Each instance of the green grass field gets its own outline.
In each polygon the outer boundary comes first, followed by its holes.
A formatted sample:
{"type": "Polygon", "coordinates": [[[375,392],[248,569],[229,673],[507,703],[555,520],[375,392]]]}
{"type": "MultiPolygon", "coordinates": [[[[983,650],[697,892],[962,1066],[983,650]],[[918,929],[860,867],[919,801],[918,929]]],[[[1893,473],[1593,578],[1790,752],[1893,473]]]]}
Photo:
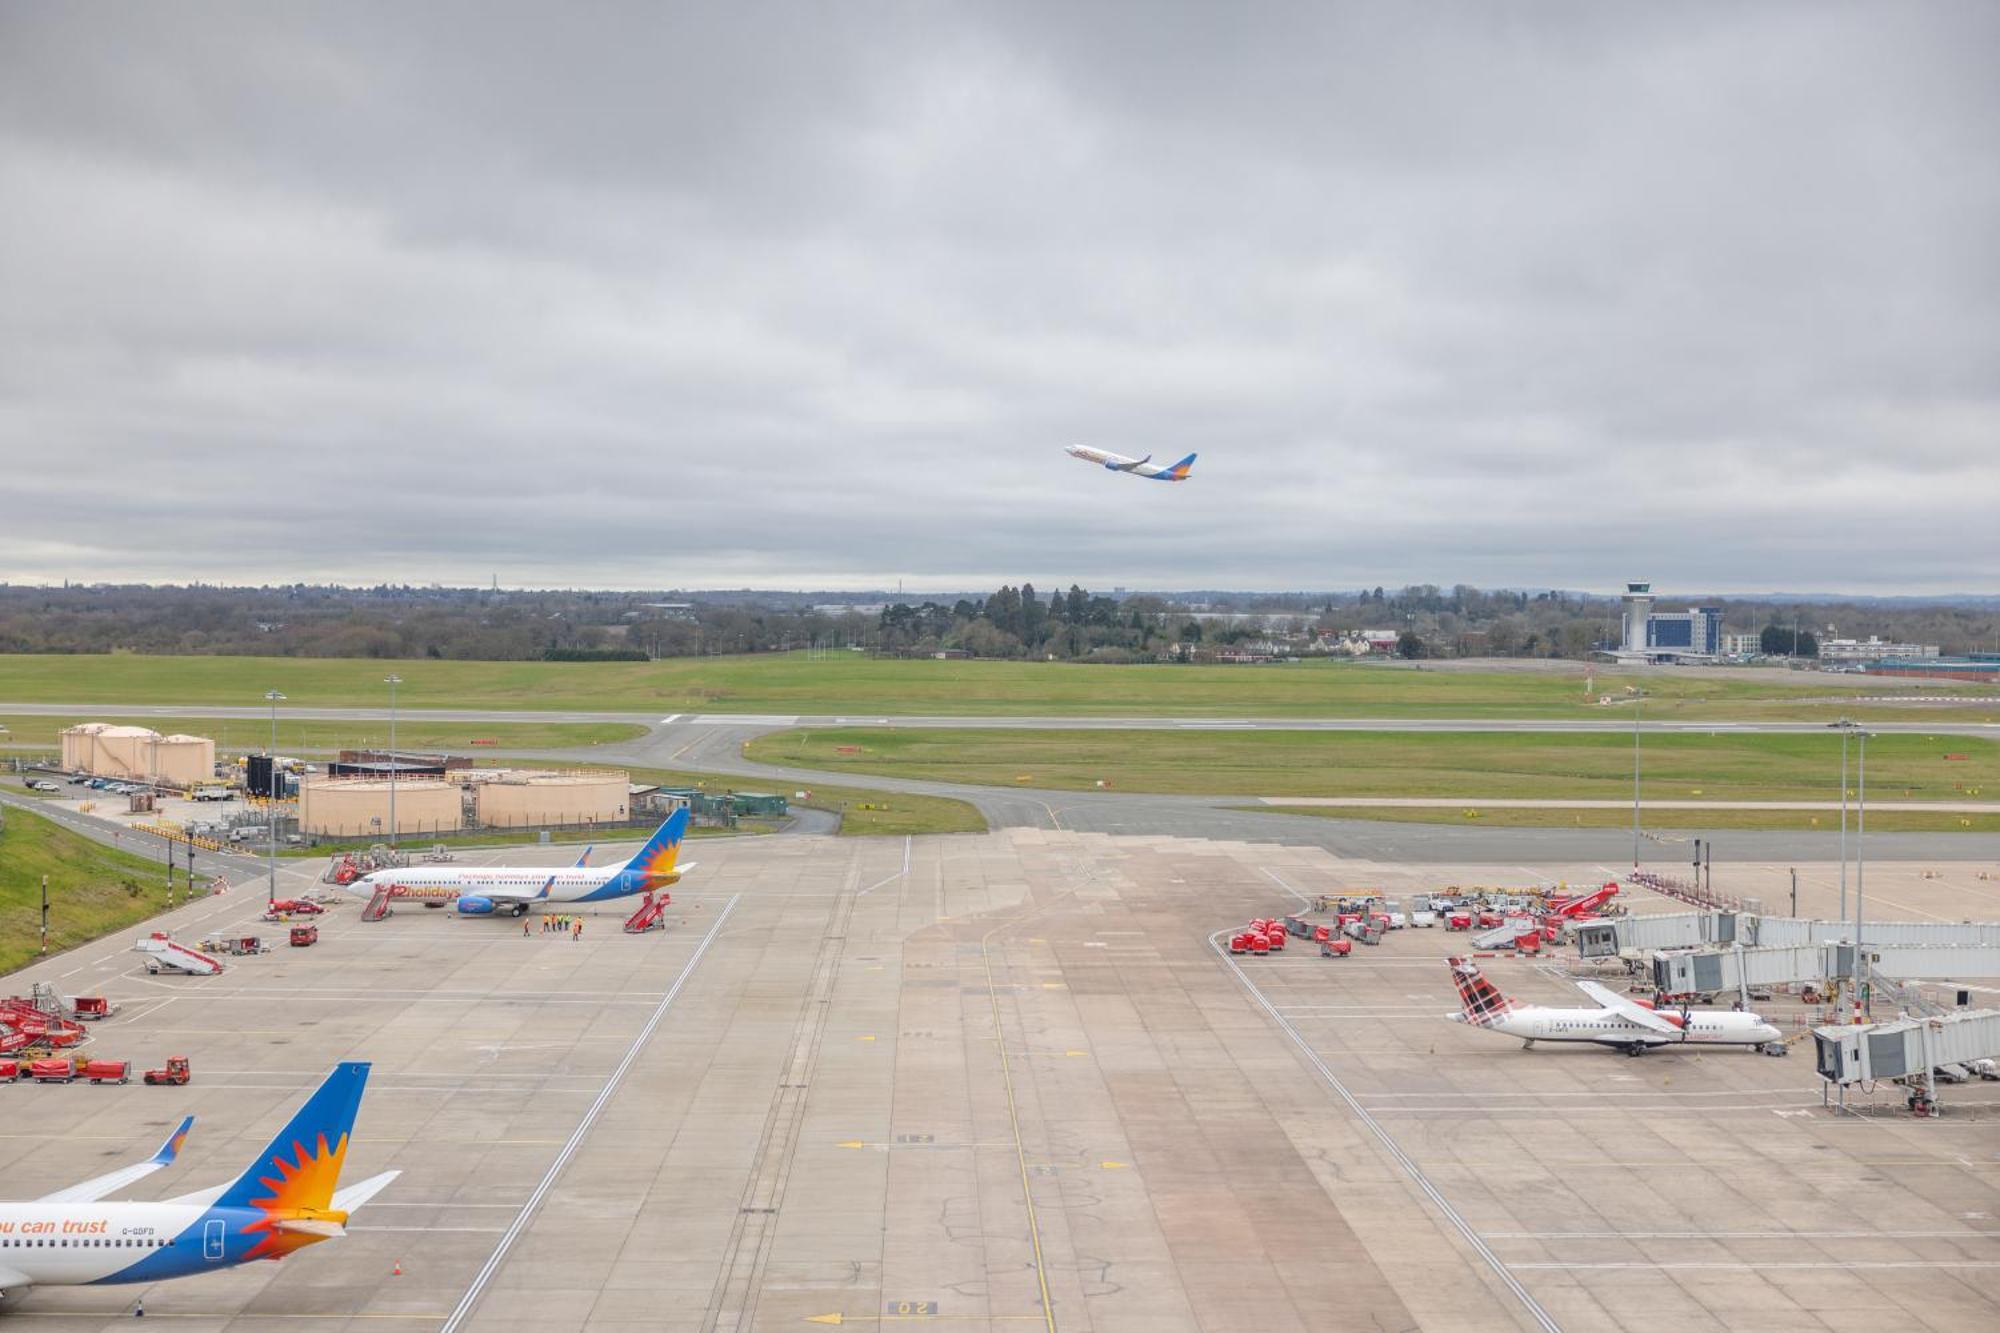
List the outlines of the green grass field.
{"type": "MultiPolygon", "coordinates": [[[[39,816],[10,807],[0,813],[5,825],[0,831],[0,972],[11,972],[37,958],[40,946],[40,889],[42,877],[48,875],[51,908],[49,949],[52,954],[132,925],[165,909],[165,874],[162,863],[101,846],[39,816]]],[[[184,901],[185,884],[177,885],[177,902],[184,901]]]]}
{"type": "MultiPolygon", "coordinates": [[[[1459,809],[1256,805],[1238,809],[1333,819],[1511,828],[1631,828],[1631,813],[1612,810],[1489,809],[1474,805],[1459,809]]],[[[1831,831],[1839,827],[1838,815],[1788,811],[1642,811],[1642,829],[1649,831],[1686,829],[1831,831]]],[[[1960,815],[1870,810],[1867,826],[1869,832],[2000,832],[2000,815],[1984,814],[1960,815]]]]}
{"type": "MultiPolygon", "coordinates": [[[[745,755],[760,762],[816,768],[844,777],[865,774],[991,785],[1087,790],[1101,782],[1117,790],[1210,795],[1629,798],[1632,788],[1632,741],[1625,735],[1511,733],[1032,731],[858,728],[794,730],[754,740],[745,755]]],[[[1643,797],[1723,800],[1839,799],[1839,736],[1723,733],[1647,735],[1642,750],[1643,797]]],[[[1869,742],[1869,795],[1880,800],[2000,800],[2000,742],[1890,734],[1869,742]]]]}
{"type": "MultiPolygon", "coordinates": [[[[1620,716],[1623,704],[1605,708],[1585,700],[1586,674],[1600,696],[1640,683],[1654,696],[1645,705],[1649,716],[1736,720],[1754,717],[1911,716],[1909,711],[1850,702],[1858,695],[1915,693],[1915,682],[1723,669],[1697,675],[1531,670],[1415,670],[1386,664],[1317,662],[1267,667],[1114,666],[1004,661],[876,660],[852,653],[827,659],[788,654],[591,664],[214,657],[155,657],[116,654],[77,656],[0,655],[0,701],[256,706],[267,687],[281,689],[294,706],[387,708],[382,676],[392,668],[405,679],[397,698],[404,709],[471,707],[647,713],[710,711],[815,714],[1496,717],[1557,718],[1620,716]]],[[[1937,716],[2000,718],[2000,704],[1989,689],[1967,705],[1939,707],[1937,716]]],[[[1945,683],[1924,691],[1954,696],[1981,694],[1977,686],[1945,683]]]]}
{"type": "MultiPolygon", "coordinates": [[[[429,721],[420,715],[401,714],[395,737],[399,750],[445,750],[478,753],[474,740],[495,740],[494,749],[521,750],[575,748],[643,737],[646,728],[632,723],[515,722],[502,723],[429,721]]],[[[126,717],[80,714],[69,717],[0,714],[9,744],[59,750],[61,729],[87,721],[149,727],[164,734],[182,732],[216,739],[218,754],[263,750],[270,741],[270,723],[246,718],[160,717],[126,717]]],[[[373,722],[290,719],[280,715],[277,732],[278,751],[287,754],[329,753],[345,748],[385,748],[388,743],[387,716],[373,722]]]]}

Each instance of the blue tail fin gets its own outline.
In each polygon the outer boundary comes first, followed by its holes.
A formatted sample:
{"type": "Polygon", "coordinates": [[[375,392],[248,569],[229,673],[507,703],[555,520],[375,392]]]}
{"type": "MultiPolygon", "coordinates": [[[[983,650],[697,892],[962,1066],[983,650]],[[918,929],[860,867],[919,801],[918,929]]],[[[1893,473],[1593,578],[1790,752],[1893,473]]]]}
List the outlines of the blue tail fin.
{"type": "Polygon", "coordinates": [[[636,872],[649,876],[667,876],[672,874],[680,847],[685,837],[689,822],[689,809],[683,805],[670,816],[625,867],[626,872],[636,872]]]}
{"type": "Polygon", "coordinates": [[[336,1066],[269,1145],[215,1201],[216,1208],[325,1209],[330,1205],[371,1066],[364,1062],[344,1062],[336,1066]]]}
{"type": "Polygon", "coordinates": [[[1187,478],[1196,459],[1198,454],[1191,453],[1184,458],[1167,469],[1164,475],[1167,479],[1178,480],[1183,480],[1187,478]]]}

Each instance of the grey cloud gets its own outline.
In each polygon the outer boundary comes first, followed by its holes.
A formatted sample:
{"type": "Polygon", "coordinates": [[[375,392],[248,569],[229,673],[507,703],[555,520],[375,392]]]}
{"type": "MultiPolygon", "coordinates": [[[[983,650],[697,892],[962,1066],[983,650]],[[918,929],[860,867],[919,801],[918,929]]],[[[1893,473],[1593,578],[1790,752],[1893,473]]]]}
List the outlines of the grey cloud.
{"type": "Polygon", "coordinates": [[[1986,5],[1507,5],[311,6],[12,7],[0,15],[0,525],[0,577],[448,579],[577,584],[973,585],[1001,577],[1149,586],[1311,586],[1420,580],[1605,587],[1638,573],[1675,587],[1987,591],[2000,546],[2000,176],[1991,169],[2000,17],[1986,5]],[[1059,454],[1067,442],[1203,460],[1183,487],[1092,474],[1059,454]]]}

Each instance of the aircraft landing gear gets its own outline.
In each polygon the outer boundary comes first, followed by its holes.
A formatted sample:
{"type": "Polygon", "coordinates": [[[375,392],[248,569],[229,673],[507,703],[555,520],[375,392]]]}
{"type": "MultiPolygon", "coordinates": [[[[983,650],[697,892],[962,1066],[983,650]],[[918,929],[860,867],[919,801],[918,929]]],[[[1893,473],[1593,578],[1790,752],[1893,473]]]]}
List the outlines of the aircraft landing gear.
{"type": "Polygon", "coordinates": [[[1627,1057],[1636,1058],[1643,1056],[1647,1049],[1645,1043],[1631,1043],[1624,1048],[1627,1057]]]}
{"type": "Polygon", "coordinates": [[[528,904],[524,903],[515,903],[511,915],[517,919],[526,915],[528,911],[528,904]]]}
{"type": "Polygon", "coordinates": [[[1532,1049],[1534,1045],[1534,1038],[1524,1038],[1523,1043],[1522,1050],[1532,1049]]]}

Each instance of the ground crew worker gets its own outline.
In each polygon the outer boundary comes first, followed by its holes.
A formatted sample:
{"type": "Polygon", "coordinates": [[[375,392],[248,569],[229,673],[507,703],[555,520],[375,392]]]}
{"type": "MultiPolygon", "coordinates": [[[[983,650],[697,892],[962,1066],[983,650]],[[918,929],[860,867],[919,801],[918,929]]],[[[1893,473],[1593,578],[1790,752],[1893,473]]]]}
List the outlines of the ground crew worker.
{"type": "Polygon", "coordinates": [[[576,918],[573,924],[573,940],[580,941],[583,924],[580,918],[576,918]]]}

